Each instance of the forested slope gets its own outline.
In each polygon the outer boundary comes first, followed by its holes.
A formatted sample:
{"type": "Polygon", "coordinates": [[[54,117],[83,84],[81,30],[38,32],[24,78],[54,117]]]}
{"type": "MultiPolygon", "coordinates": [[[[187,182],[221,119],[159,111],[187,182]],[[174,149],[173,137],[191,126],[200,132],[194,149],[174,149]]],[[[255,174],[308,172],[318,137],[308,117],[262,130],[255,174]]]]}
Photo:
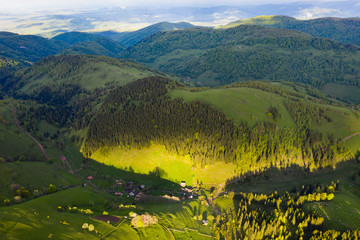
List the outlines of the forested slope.
{"type": "Polygon", "coordinates": [[[31,35],[21,35],[13,33],[7,32],[0,32],[0,55],[11,58],[17,60],[24,61],[35,62],[47,56],[55,54],[69,46],[66,42],[51,40],[37,36],[31,35]]]}
{"type": "Polygon", "coordinates": [[[217,28],[226,28],[235,27],[241,25],[258,25],[276,28],[287,29],[292,29],[301,31],[309,34],[315,37],[322,37],[329,38],[344,44],[348,43],[358,45],[360,45],[360,18],[335,18],[331,17],[311,19],[307,20],[301,20],[286,16],[261,16],[253,18],[239,20],[217,28]]]}
{"type": "Polygon", "coordinates": [[[108,38],[100,36],[94,34],[79,32],[68,32],[56,36],[52,39],[55,40],[62,41],[72,45],[67,48],[58,54],[71,55],[78,55],[82,54],[93,55],[102,55],[112,57],[117,57],[119,53],[125,50],[125,47],[121,44],[108,38]]]}
{"type": "Polygon", "coordinates": [[[135,46],[129,49],[122,56],[134,59],[162,71],[180,75],[187,78],[192,83],[198,85],[221,85],[233,82],[253,80],[282,80],[305,83],[318,87],[330,82],[337,82],[343,84],[359,85],[358,76],[359,72],[358,61],[360,52],[357,47],[350,45],[343,45],[327,38],[316,38],[304,33],[292,30],[277,29],[258,26],[241,25],[233,28],[223,29],[196,28],[171,32],[163,32],[150,36],[135,46]]]}
{"type": "MultiPolygon", "coordinates": [[[[286,106],[296,124],[295,128],[281,128],[270,121],[260,121],[251,126],[246,122],[237,124],[222,112],[210,105],[199,101],[186,102],[178,98],[171,101],[167,94],[168,90],[177,87],[176,83],[167,79],[155,77],[150,77],[133,82],[121,88],[116,89],[107,96],[97,115],[92,121],[89,127],[85,144],[84,153],[91,157],[92,153],[105,146],[118,146],[125,149],[137,149],[148,147],[154,143],[165,145],[166,149],[180,155],[191,155],[193,165],[203,167],[219,162],[236,164],[236,169],[240,174],[262,170],[272,166],[284,168],[294,164],[310,169],[328,166],[334,166],[337,162],[350,159],[352,155],[346,147],[342,140],[330,135],[320,133],[312,128],[309,119],[330,121],[324,113],[323,109],[304,102],[299,98],[289,95],[286,106]],[[311,113],[311,117],[304,112],[311,113]]],[[[277,109],[273,108],[268,110],[272,115],[276,115],[277,109]]]]}
{"type": "Polygon", "coordinates": [[[173,23],[165,22],[160,22],[138,30],[129,32],[115,32],[111,31],[94,33],[112,39],[119,42],[125,46],[128,47],[132,46],[138,43],[145,38],[153,34],[164,31],[178,30],[183,29],[195,27],[192,24],[184,22],[173,23]]]}

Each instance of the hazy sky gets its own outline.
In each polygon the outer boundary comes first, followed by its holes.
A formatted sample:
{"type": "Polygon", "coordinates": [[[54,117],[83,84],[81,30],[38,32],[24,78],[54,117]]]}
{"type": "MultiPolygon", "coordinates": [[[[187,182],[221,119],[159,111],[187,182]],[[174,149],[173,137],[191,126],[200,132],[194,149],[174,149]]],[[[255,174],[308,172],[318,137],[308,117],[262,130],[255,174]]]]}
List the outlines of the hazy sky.
{"type": "Polygon", "coordinates": [[[76,31],[103,31],[107,30],[120,31],[131,31],[162,21],[176,22],[183,21],[199,26],[217,26],[241,19],[264,15],[285,15],[294,17],[298,19],[309,19],[323,17],[360,17],[360,0],[0,0],[0,31],[7,31],[25,34],[37,34],[49,37],[59,32],[76,31]]]}
{"type": "Polygon", "coordinates": [[[318,3],[340,1],[344,0],[273,0],[269,1],[263,0],[197,0],[129,0],[0,0],[0,10],[11,11],[17,10],[26,11],[57,9],[61,8],[65,9],[103,7],[111,7],[118,6],[116,7],[139,6],[151,6],[155,7],[164,6],[202,6],[227,5],[262,4],[287,3],[294,2],[305,2],[318,3]]]}

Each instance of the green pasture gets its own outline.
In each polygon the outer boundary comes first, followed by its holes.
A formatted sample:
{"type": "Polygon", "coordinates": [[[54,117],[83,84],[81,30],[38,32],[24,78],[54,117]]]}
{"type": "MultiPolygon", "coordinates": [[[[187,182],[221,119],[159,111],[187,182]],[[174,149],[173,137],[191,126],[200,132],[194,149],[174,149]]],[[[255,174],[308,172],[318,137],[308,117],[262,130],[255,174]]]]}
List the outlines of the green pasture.
{"type": "Polygon", "coordinates": [[[87,208],[91,208],[88,201],[92,201],[96,205],[102,205],[109,196],[101,192],[97,192],[91,188],[77,187],[62,191],[32,200],[21,204],[0,208],[0,239],[46,239],[50,238],[57,239],[99,239],[100,234],[104,234],[113,228],[113,226],[100,221],[94,220],[90,216],[66,212],[58,212],[56,207],[72,205],[87,208]],[[83,223],[93,224],[98,233],[86,231],[81,228],[83,223]]]}
{"type": "Polygon", "coordinates": [[[172,98],[182,97],[187,102],[198,100],[213,105],[219,110],[224,112],[229,117],[233,119],[237,124],[245,121],[252,125],[256,124],[257,122],[267,120],[275,123],[281,127],[295,127],[295,124],[283,103],[285,99],[278,95],[257,89],[249,88],[226,88],[224,89],[211,89],[198,92],[193,92],[186,90],[174,90],[170,92],[171,99],[172,98]],[[279,116],[277,120],[273,121],[267,114],[268,110],[271,106],[277,107],[279,112],[279,116]]]}
{"type": "Polygon", "coordinates": [[[322,119],[320,123],[312,123],[312,128],[326,135],[332,134],[336,137],[340,138],[344,138],[353,134],[353,133],[360,132],[360,112],[353,110],[349,108],[339,107],[321,104],[317,105],[325,110],[324,114],[328,116],[331,120],[330,122],[324,119],[322,119]]]}
{"type": "MultiPolygon", "coordinates": [[[[145,77],[157,75],[157,73],[150,69],[134,63],[122,62],[117,61],[113,63],[111,59],[103,58],[100,57],[92,59],[92,57],[88,57],[85,64],[83,64],[79,70],[71,73],[65,77],[55,77],[50,75],[37,73],[35,69],[30,72],[32,75],[27,76],[25,73],[24,78],[26,79],[25,84],[19,91],[22,93],[30,94],[37,88],[44,85],[59,84],[64,83],[79,84],[83,89],[92,90],[104,87],[109,84],[112,84],[116,86],[122,86],[128,83],[145,77]]],[[[57,66],[54,68],[59,68],[62,66],[57,66]]]]}
{"type": "Polygon", "coordinates": [[[171,154],[166,150],[164,146],[154,145],[148,148],[127,150],[122,149],[118,147],[112,148],[105,147],[98,150],[91,157],[96,161],[122,169],[129,170],[131,168],[138,173],[147,174],[157,168],[161,169],[160,176],[163,178],[179,183],[185,180],[188,184],[192,184],[192,176],[191,161],[189,157],[183,157],[171,154]]]}
{"type": "Polygon", "coordinates": [[[54,185],[59,189],[65,188],[81,184],[80,180],[74,176],[58,168],[54,164],[50,164],[42,162],[31,162],[27,161],[23,162],[12,162],[0,163],[0,205],[3,205],[4,198],[13,199],[14,193],[11,189],[10,184],[17,184],[24,187],[32,193],[37,190],[41,195],[45,193],[50,184],[54,185]]]}
{"type": "Polygon", "coordinates": [[[188,156],[182,156],[168,152],[164,146],[158,145],[155,144],[147,148],[127,150],[117,147],[104,147],[95,152],[91,157],[93,159],[98,162],[124,170],[134,170],[135,173],[147,174],[154,171],[156,168],[160,168],[160,176],[164,178],[179,184],[181,181],[185,181],[187,185],[193,185],[200,181],[205,185],[215,185],[222,184],[229,178],[235,175],[236,164],[231,164],[217,163],[205,166],[204,168],[192,166],[191,158],[188,156]]]}
{"type": "MultiPolygon", "coordinates": [[[[207,226],[203,225],[201,218],[198,216],[205,216],[209,217],[210,215],[215,216],[211,207],[207,207],[198,200],[186,200],[179,203],[167,204],[141,204],[137,207],[140,209],[144,209],[157,215],[160,224],[172,231],[175,236],[177,232],[178,233],[185,232],[192,233],[191,235],[212,235],[211,229],[207,226]]],[[[188,237],[190,236],[186,234],[188,237]]]]}
{"type": "Polygon", "coordinates": [[[324,217],[324,225],[330,229],[334,229],[344,231],[351,229],[352,230],[360,230],[360,193],[359,186],[350,185],[342,188],[341,192],[335,194],[335,198],[333,200],[329,201],[311,203],[307,203],[305,207],[311,211],[315,211],[317,215],[324,217]]]}
{"type": "MultiPolygon", "coordinates": [[[[123,218],[120,223],[112,225],[101,221],[96,220],[92,217],[102,213],[102,211],[96,209],[105,209],[104,203],[113,197],[105,193],[94,189],[90,187],[75,187],[51,194],[23,203],[6,207],[0,207],[0,239],[45,239],[49,238],[58,239],[165,239],[185,239],[191,237],[194,239],[207,239],[211,238],[211,229],[207,226],[202,225],[202,221],[193,219],[193,212],[194,206],[199,206],[199,211],[201,215],[207,208],[196,201],[173,204],[143,204],[138,206],[134,211],[140,213],[145,211],[158,216],[159,224],[143,228],[134,229],[129,226],[130,220],[123,218]],[[93,209],[94,215],[84,215],[79,213],[61,212],[57,210],[58,206],[76,206],[83,209],[93,209]],[[93,224],[96,229],[92,232],[82,229],[83,223],[93,224]]],[[[114,209],[111,213],[122,218],[124,215],[114,209]]]]}

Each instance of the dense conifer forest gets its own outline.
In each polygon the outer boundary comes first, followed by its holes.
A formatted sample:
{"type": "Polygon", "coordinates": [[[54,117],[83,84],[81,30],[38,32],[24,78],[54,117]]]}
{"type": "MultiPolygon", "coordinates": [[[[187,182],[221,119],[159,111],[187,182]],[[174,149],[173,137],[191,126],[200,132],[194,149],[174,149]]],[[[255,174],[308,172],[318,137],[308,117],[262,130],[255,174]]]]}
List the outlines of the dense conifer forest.
{"type": "MultiPolygon", "coordinates": [[[[343,141],[326,136],[311,129],[308,122],[310,112],[310,119],[326,117],[322,109],[313,108],[299,101],[288,101],[287,105],[297,125],[296,129],[288,128],[280,128],[269,122],[260,122],[252,127],[245,122],[237,125],[230,119],[210,105],[200,102],[185,103],[182,99],[170,100],[166,93],[170,89],[177,87],[177,83],[167,79],[155,77],[151,77],[136,81],[113,91],[107,96],[104,103],[96,116],[90,124],[85,145],[85,150],[88,156],[93,152],[104,146],[119,146],[123,148],[139,148],[148,146],[153,143],[164,144],[168,150],[183,155],[189,154],[193,160],[194,165],[204,166],[219,161],[236,163],[239,173],[256,172],[273,166],[283,168],[296,164],[312,170],[319,167],[332,166],[349,157],[343,141]]],[[[276,117],[276,107],[269,111],[276,117]]]]}

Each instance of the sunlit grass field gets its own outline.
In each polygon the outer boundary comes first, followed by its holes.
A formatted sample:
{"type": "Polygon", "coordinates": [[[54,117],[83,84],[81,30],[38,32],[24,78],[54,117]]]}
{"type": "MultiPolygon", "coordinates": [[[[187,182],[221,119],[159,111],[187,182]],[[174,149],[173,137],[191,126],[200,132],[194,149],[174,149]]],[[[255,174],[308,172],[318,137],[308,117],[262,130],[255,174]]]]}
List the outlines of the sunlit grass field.
{"type": "Polygon", "coordinates": [[[191,159],[189,156],[182,156],[175,154],[173,154],[166,150],[164,146],[158,145],[153,145],[148,148],[125,150],[119,147],[109,148],[101,148],[92,155],[91,158],[101,163],[125,170],[130,170],[130,166],[134,172],[147,174],[154,171],[158,166],[163,172],[160,177],[179,183],[184,180],[189,185],[194,185],[201,182],[205,185],[215,185],[224,183],[229,178],[235,175],[234,170],[237,166],[233,164],[218,163],[206,166],[203,168],[199,167],[201,166],[193,167],[191,159]]]}

